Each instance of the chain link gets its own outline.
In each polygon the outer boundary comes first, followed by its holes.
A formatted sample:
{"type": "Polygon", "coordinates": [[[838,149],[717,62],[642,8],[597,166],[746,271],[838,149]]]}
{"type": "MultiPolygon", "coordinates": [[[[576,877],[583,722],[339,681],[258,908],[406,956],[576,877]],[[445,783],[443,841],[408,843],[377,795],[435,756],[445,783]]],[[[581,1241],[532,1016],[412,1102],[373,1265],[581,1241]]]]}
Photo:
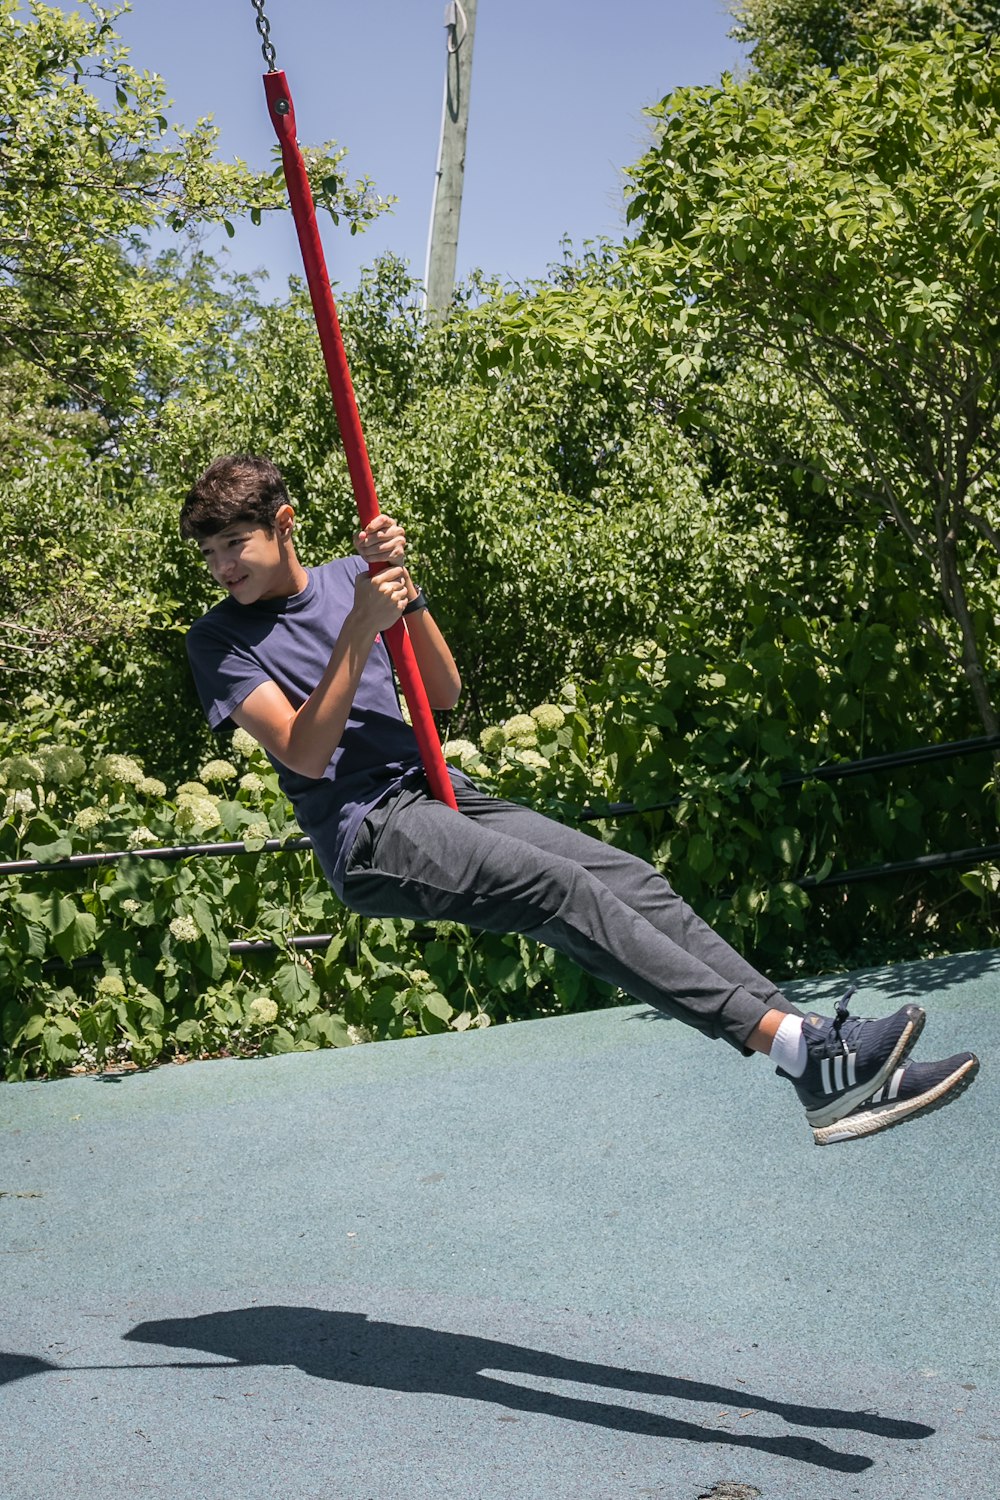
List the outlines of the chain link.
{"type": "Polygon", "coordinates": [[[256,13],[256,27],[262,40],[262,53],[269,72],[276,72],[276,54],[275,49],[270,39],[270,26],[264,10],[264,0],[250,0],[256,13]]]}

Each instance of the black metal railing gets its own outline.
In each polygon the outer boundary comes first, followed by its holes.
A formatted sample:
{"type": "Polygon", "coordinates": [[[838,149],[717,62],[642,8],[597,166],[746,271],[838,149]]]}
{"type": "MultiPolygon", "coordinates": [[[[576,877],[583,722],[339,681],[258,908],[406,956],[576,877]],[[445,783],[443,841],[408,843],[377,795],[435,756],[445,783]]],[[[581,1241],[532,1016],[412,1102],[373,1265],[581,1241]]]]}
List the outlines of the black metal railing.
{"type": "MultiPolygon", "coordinates": [[[[0,876],[87,869],[128,859],[170,861],[196,858],[241,857],[312,850],[312,840],[304,836],[287,840],[271,839],[251,850],[242,842],[209,843],[86,853],[50,861],[32,859],[0,862],[0,876]]],[[[844,762],[826,763],[806,771],[786,774],[779,779],[778,788],[789,788],[815,781],[831,781],[1000,750],[1000,736],[981,736],[844,762]]],[[[806,876],[791,882],[803,889],[816,890],[909,874],[970,867],[1000,859],[1000,842],[959,850],[930,853],[903,861],[890,862],[827,874],[821,878],[806,876]]],[[[610,821],[671,810],[683,799],[679,794],[666,801],[642,806],[627,801],[564,811],[569,818],[579,822],[610,821]]],[[[326,947],[333,938],[329,933],[291,937],[281,945],[265,940],[240,940],[229,943],[230,954],[252,956],[290,948],[304,950],[326,947]]],[[[98,957],[75,960],[74,967],[85,967],[101,962],[98,957]]]]}

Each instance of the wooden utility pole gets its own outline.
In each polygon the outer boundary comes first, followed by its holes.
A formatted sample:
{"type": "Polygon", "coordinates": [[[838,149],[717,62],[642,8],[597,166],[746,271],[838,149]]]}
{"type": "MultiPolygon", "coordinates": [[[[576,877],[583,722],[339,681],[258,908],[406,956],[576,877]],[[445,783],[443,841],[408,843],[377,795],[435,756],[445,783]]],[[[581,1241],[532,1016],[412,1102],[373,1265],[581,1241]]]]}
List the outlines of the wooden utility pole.
{"type": "Polygon", "coordinates": [[[445,9],[447,52],[442,124],[427,256],[425,305],[430,319],[440,319],[446,314],[453,297],[464,176],[471,76],[477,0],[450,0],[445,9]]]}

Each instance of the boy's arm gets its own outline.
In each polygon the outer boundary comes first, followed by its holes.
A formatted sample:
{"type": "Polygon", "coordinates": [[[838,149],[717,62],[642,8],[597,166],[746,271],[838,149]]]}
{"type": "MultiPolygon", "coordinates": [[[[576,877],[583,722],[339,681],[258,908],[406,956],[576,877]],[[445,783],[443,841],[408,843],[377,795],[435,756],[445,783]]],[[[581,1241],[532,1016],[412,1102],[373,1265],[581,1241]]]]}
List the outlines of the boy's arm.
{"type": "MultiPolygon", "coordinates": [[[[457,702],[461,691],[461,678],[449,646],[427,607],[406,616],[406,626],[430,705],[433,709],[451,710],[457,702]]],[[[404,564],[406,542],[404,530],[390,516],[380,515],[354,537],[356,549],[367,564],[404,564]]],[[[417,599],[419,591],[404,566],[407,588],[407,604],[417,599]]]]}
{"type": "MultiPolygon", "coordinates": [[[[434,709],[449,710],[455,707],[461,692],[461,677],[449,647],[428,608],[424,608],[406,617],[406,625],[415,657],[425,688],[430,706],[434,709]]],[[[407,571],[408,591],[408,602],[417,598],[419,593],[407,571]]]]}
{"type": "Polygon", "coordinates": [[[399,619],[413,587],[404,568],[396,566],[375,575],[360,574],[355,582],[355,601],[339,633],[326,668],[314,691],[296,711],[278,684],[270,681],[259,684],[230,715],[287,768],[317,780],[322,777],[343,735],[361,676],[376,637],[399,619]]]}

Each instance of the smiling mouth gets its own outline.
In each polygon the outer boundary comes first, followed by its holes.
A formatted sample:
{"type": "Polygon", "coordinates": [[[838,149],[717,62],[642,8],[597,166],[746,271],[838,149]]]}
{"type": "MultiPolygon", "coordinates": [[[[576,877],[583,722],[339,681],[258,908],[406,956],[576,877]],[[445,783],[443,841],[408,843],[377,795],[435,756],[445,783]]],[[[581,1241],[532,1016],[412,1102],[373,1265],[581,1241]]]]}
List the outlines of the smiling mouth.
{"type": "Polygon", "coordinates": [[[225,586],[231,590],[240,586],[246,581],[249,575],[244,575],[236,579],[227,581],[225,586]]]}

